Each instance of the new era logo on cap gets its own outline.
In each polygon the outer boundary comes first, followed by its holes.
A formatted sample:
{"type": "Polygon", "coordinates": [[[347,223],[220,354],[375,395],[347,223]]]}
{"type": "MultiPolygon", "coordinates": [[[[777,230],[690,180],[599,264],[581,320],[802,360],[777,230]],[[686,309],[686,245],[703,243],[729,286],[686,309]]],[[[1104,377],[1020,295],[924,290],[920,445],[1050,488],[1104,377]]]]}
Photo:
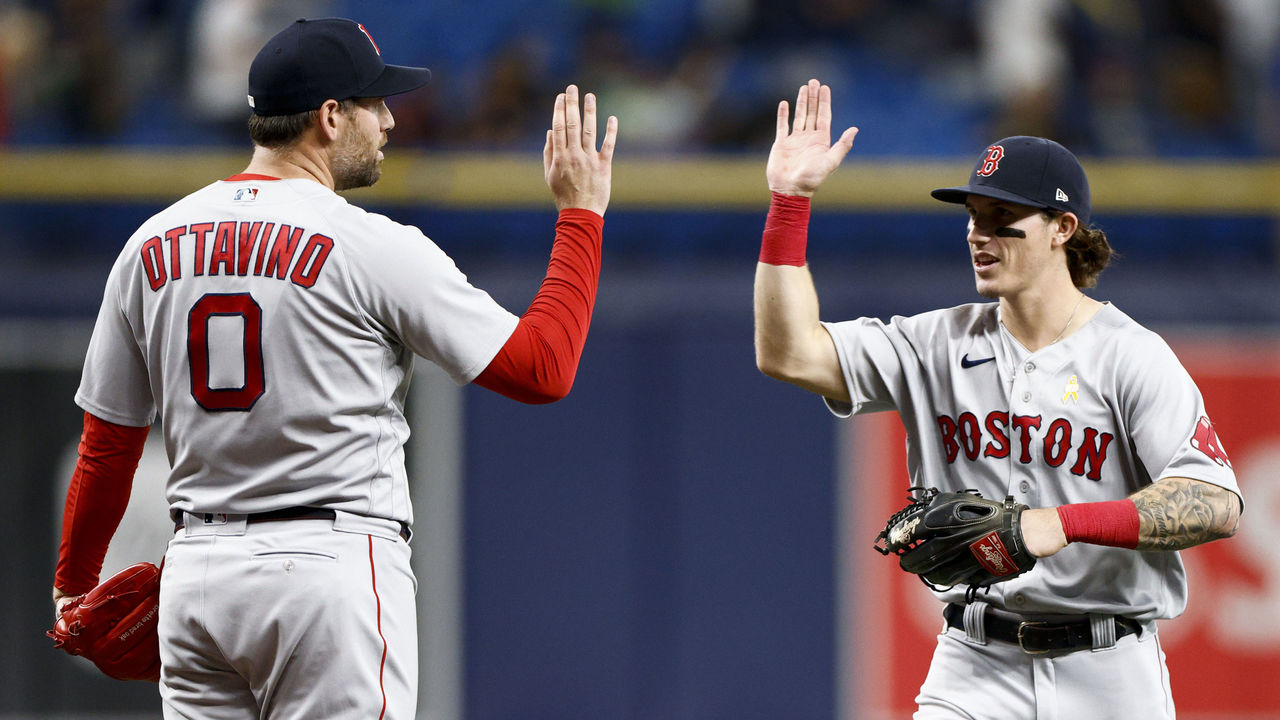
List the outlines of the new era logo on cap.
{"type": "Polygon", "coordinates": [[[1061,202],[1065,202],[1069,201],[1069,197],[1066,192],[1059,188],[1056,191],[1055,199],[1061,202]]]}

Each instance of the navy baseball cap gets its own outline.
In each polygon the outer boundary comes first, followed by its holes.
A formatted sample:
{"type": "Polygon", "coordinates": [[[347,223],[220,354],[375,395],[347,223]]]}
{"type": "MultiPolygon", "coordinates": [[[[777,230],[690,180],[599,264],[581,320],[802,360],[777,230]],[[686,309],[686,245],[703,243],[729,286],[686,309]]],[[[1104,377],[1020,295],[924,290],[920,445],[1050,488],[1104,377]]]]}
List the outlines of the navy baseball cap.
{"type": "Polygon", "coordinates": [[[1087,226],[1090,218],[1091,202],[1087,177],[1078,159],[1061,144],[1045,138],[1026,136],[1012,136],[998,141],[987,147],[972,170],[968,185],[936,189],[931,192],[932,197],[945,202],[964,204],[968,195],[973,194],[1040,208],[1075,213],[1082,226],[1087,226]]]}
{"type": "Polygon", "coordinates": [[[341,18],[310,19],[300,19],[272,37],[257,54],[250,67],[248,79],[248,99],[254,113],[261,116],[289,115],[319,108],[326,100],[393,96],[416,89],[430,81],[430,69],[385,64],[381,57],[380,50],[366,29],[354,21],[341,18]]]}

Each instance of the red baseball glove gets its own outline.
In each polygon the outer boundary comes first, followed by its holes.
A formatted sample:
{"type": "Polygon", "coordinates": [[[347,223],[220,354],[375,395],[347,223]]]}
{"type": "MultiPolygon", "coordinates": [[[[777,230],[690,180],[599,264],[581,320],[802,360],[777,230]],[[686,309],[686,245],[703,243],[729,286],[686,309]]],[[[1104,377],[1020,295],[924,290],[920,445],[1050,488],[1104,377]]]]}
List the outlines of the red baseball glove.
{"type": "Polygon", "coordinates": [[[80,655],[90,660],[105,674],[115,679],[158,681],[160,673],[159,649],[157,632],[160,580],[160,570],[154,564],[143,562],[125,568],[77,600],[64,606],[54,628],[46,633],[54,642],[54,646],[74,655],[80,655]]]}

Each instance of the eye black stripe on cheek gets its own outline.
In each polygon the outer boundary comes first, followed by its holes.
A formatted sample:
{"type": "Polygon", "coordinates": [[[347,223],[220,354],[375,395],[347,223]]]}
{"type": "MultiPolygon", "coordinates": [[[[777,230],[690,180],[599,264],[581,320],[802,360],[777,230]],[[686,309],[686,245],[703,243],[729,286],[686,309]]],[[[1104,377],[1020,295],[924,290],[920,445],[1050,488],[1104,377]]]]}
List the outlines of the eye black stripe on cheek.
{"type": "Polygon", "coordinates": [[[1019,229],[1008,227],[1003,227],[997,229],[993,234],[998,237],[1019,238],[1025,239],[1027,237],[1025,232],[1019,229]]]}

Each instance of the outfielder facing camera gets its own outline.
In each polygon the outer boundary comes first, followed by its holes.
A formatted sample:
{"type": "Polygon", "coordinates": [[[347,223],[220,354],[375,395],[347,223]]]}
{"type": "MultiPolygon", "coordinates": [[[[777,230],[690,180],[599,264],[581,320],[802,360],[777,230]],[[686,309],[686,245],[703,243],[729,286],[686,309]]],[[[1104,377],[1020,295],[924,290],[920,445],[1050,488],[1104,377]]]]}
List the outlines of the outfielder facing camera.
{"type": "MultiPolygon", "coordinates": [[[[545,281],[521,318],[472,285],[447,255],[419,230],[352,206],[334,191],[376,183],[394,118],[382,98],[418,89],[431,79],[428,69],[387,65],[367,29],[351,20],[298,20],[271,39],[252,62],[248,80],[253,157],[245,171],[198,190],[146,221],[126,243],[107,281],[76,401],[86,411],[78,464],[68,495],[53,597],[62,633],[109,635],[121,614],[81,612],[79,599],[96,586],[103,556],[123,512],[149,425],[161,414],[172,469],[165,490],[175,528],[159,580],[159,613],[145,613],[134,636],[151,638],[127,652],[158,654],[160,691],[165,718],[414,718],[416,705],[417,643],[413,578],[408,541],[413,520],[403,450],[409,429],[402,411],[415,354],[437,363],[459,384],[474,383],[527,404],[557,401],[570,391],[583,350],[596,294],[618,121],[608,118],[598,151],[596,98],[572,85],[556,97],[543,155],[545,178],[559,213],[545,281]]],[[[145,658],[91,657],[112,675],[145,678],[155,671],[145,658]]],[[[61,637],[61,647],[88,655],[103,644],[61,637]]]]}
{"type": "Polygon", "coordinates": [[[1187,586],[1178,550],[1235,534],[1243,505],[1238,484],[1194,382],[1162,339],[1112,305],[1086,296],[1112,254],[1104,233],[1089,226],[1091,202],[1085,171],[1067,148],[1045,138],[1018,136],[995,141],[980,154],[967,184],[932,191],[938,200],[964,205],[969,215],[967,241],[977,292],[990,300],[906,317],[820,322],[817,292],[805,261],[810,199],[852,148],[856,127],[831,142],[831,90],[814,79],[799,89],[793,120],[786,101],[778,104],[777,132],[765,172],[772,195],[755,280],[755,351],[760,371],[820,395],[836,416],[895,410],[908,431],[910,486],[928,489],[919,506],[894,517],[882,537],[908,568],[956,587],[937,589],[946,624],[917,699],[917,718],[1174,718],[1174,706],[1155,621],[1178,616],[1186,607],[1187,586]],[[995,507],[956,514],[940,503],[978,505],[960,495],[972,488],[995,507]],[[957,529],[956,520],[987,523],[981,537],[957,529]]]}

